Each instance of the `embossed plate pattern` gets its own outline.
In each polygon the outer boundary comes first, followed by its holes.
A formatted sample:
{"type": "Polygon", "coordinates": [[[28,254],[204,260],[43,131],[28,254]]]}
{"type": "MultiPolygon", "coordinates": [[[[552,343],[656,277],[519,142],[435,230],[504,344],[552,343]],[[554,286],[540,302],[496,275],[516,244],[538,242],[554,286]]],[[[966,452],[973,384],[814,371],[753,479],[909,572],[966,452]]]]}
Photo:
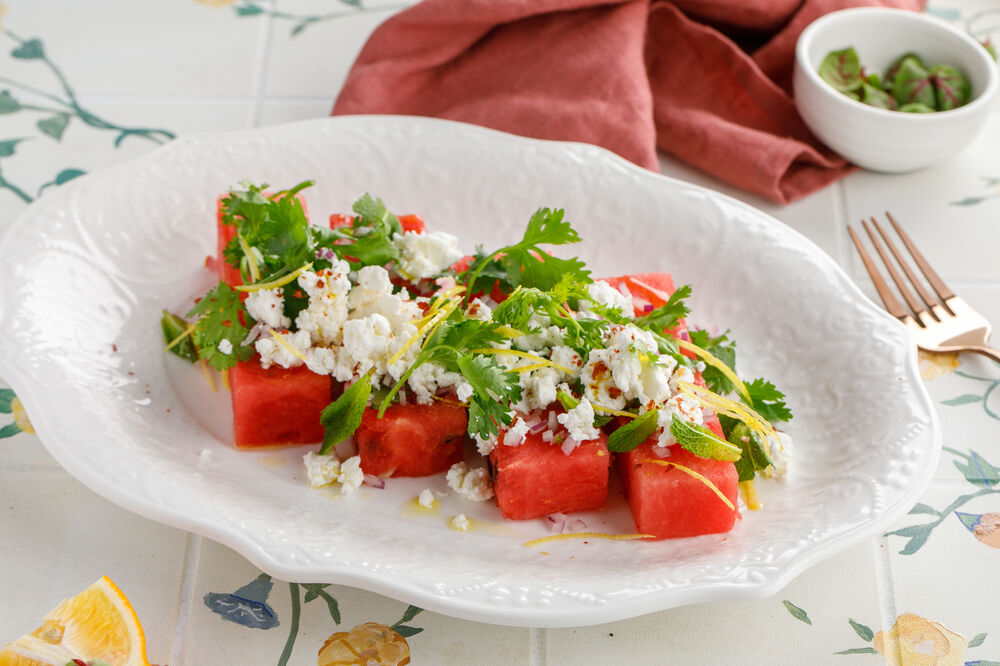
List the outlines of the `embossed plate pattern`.
{"type": "MultiPolygon", "coordinates": [[[[393,117],[343,117],[243,132],[195,136],[178,140],[137,161],[81,178],[47,194],[13,224],[0,246],[0,373],[20,395],[44,444],[68,471],[101,495],[146,517],[217,539],[276,577],[299,582],[340,582],[396,597],[435,611],[487,622],[554,627],[599,623],[697,602],[771,595],[809,565],[880,531],[914,504],[935,466],[940,438],[936,417],[917,374],[915,354],[902,327],[863,297],[835,263],[804,237],[749,206],[711,191],[644,171],[597,147],[529,140],[446,121],[393,117]],[[585,239],[578,251],[598,275],[664,270],[694,287],[692,322],[731,328],[740,346],[740,372],[771,377],[790,397],[796,446],[792,477],[787,483],[762,483],[765,510],[745,514],[731,534],[656,543],[573,541],[526,549],[524,540],[549,534],[545,521],[501,524],[493,505],[470,505],[450,496],[437,514],[413,515],[406,503],[425,487],[445,488],[442,480],[391,480],[385,490],[367,488],[346,500],[307,487],[299,460],[304,448],[238,453],[196,417],[191,388],[178,381],[173,357],[163,354],[158,323],[161,308],[183,309],[211,280],[203,259],[214,250],[214,208],[217,195],[243,177],[282,185],[312,178],[308,206],[316,215],[345,210],[363,191],[382,196],[392,210],[423,213],[431,226],[458,234],[464,247],[500,245],[519,235],[528,216],[539,206],[564,207],[585,239]],[[480,520],[480,528],[464,534],[447,528],[447,519],[460,511],[480,520]]],[[[618,493],[606,511],[584,517],[590,529],[623,532],[635,530],[618,493]]]]}

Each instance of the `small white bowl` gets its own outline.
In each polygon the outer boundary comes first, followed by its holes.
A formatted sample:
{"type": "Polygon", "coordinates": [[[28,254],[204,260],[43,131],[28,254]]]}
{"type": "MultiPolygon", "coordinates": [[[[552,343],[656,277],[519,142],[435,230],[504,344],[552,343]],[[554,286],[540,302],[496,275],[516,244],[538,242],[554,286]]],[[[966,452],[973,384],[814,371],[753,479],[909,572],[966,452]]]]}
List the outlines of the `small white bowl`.
{"type": "Polygon", "coordinates": [[[905,172],[927,167],[957,153],[973,140],[988,116],[993,98],[1000,85],[1000,72],[987,51],[971,37],[936,18],[911,11],[881,8],[855,8],[830,13],[811,23],[802,33],[797,43],[793,83],[796,106],[805,123],[821,141],[853,163],[871,170],[886,172],[905,172]],[[969,78],[973,97],[967,105],[949,111],[921,114],[897,112],[869,106],[845,96],[820,78],[818,69],[827,53],[853,46],[867,72],[877,72],[881,76],[894,60],[905,53],[915,52],[929,65],[947,64],[958,68],[969,78]]]}

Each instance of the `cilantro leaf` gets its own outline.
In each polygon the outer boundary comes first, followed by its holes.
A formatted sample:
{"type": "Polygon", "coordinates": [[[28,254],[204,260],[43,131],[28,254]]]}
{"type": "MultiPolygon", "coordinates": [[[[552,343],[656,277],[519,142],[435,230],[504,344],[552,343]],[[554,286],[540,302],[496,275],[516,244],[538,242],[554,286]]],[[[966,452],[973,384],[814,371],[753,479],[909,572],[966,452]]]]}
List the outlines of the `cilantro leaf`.
{"type": "MultiPolygon", "coordinates": [[[[735,372],[736,356],[736,343],[728,338],[728,331],[718,336],[713,337],[707,330],[689,330],[691,342],[717,358],[735,372]]],[[[702,376],[711,391],[721,394],[727,394],[735,389],[731,381],[719,370],[708,365],[703,372],[702,376]]]]}
{"type": "Polygon", "coordinates": [[[768,452],[767,447],[762,444],[760,437],[756,434],[744,423],[736,423],[729,434],[728,441],[742,449],[742,457],[735,462],[739,482],[751,480],[755,477],[756,471],[763,470],[772,464],[768,452]]]}
{"type": "Polygon", "coordinates": [[[625,452],[633,450],[649,438],[656,430],[658,426],[658,410],[651,410],[641,415],[614,431],[608,438],[608,449],[613,452],[625,452]]]}
{"type": "Polygon", "coordinates": [[[309,230],[309,224],[300,201],[294,197],[286,197],[268,202],[265,218],[260,223],[257,235],[247,243],[260,249],[263,254],[269,274],[292,271],[314,258],[314,242],[309,230]]]}
{"type": "Polygon", "coordinates": [[[320,455],[326,455],[338,444],[354,434],[361,423],[372,389],[371,379],[372,371],[361,377],[339,397],[324,408],[319,419],[324,427],[324,438],[320,451],[320,455]]]}
{"type": "Polygon", "coordinates": [[[390,237],[395,233],[403,233],[402,226],[397,217],[388,210],[382,200],[366,193],[354,203],[352,209],[358,216],[354,223],[353,227],[366,226],[371,226],[379,232],[390,237]]]}
{"type": "Polygon", "coordinates": [[[402,227],[397,217],[388,211],[381,199],[365,194],[353,204],[353,209],[357,216],[353,219],[350,227],[341,227],[336,229],[312,228],[312,233],[318,247],[331,249],[339,258],[361,267],[371,265],[382,266],[391,261],[397,261],[400,257],[399,251],[392,241],[393,235],[403,233],[402,227]]]}
{"type": "Polygon", "coordinates": [[[682,447],[692,453],[701,457],[725,461],[734,461],[739,460],[742,454],[741,448],[721,439],[706,427],[692,423],[674,414],[670,427],[670,432],[682,447]]]}
{"type": "Polygon", "coordinates": [[[683,301],[691,295],[691,285],[683,285],[675,290],[670,296],[666,303],[646,314],[635,319],[635,326],[657,333],[662,333],[676,326],[677,322],[688,314],[690,310],[683,301]]]}
{"type": "Polygon", "coordinates": [[[509,407],[509,403],[521,401],[521,391],[517,376],[513,373],[507,372],[492,359],[484,356],[466,353],[457,358],[458,369],[475,389],[470,401],[468,433],[483,439],[499,434],[499,425],[509,425],[512,420],[509,407]]]}
{"type": "Polygon", "coordinates": [[[769,421],[789,421],[792,417],[792,413],[785,402],[785,396],[772,383],[761,378],[757,378],[751,382],[745,384],[752,401],[751,407],[764,418],[769,421]]]}
{"type": "Polygon", "coordinates": [[[242,341],[248,336],[249,328],[243,322],[253,325],[254,321],[246,312],[240,300],[237,292],[224,282],[220,281],[218,285],[208,292],[187,314],[188,318],[200,316],[192,335],[192,340],[198,351],[199,357],[208,361],[216,370],[223,371],[235,366],[238,361],[248,360],[253,354],[252,345],[242,346],[242,341]],[[221,352],[219,346],[225,340],[232,349],[229,353],[221,352]]]}

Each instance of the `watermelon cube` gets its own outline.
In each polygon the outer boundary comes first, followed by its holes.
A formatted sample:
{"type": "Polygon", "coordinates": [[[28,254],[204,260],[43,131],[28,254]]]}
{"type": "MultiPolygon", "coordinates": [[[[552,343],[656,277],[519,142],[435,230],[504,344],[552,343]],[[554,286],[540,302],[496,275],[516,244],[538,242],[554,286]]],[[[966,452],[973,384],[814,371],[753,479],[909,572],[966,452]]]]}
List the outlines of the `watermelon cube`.
{"type": "Polygon", "coordinates": [[[236,286],[242,284],[242,278],[239,270],[229,265],[225,260],[223,254],[224,249],[231,240],[235,236],[237,231],[236,226],[223,224],[223,197],[219,197],[217,203],[217,250],[216,263],[219,279],[231,286],[236,286]]]}
{"type": "Polygon", "coordinates": [[[376,409],[369,408],[364,413],[361,424],[354,434],[362,468],[366,474],[385,476],[421,477],[442,472],[463,459],[463,445],[467,428],[467,409],[461,405],[442,402],[435,402],[429,405],[409,404],[392,404],[379,420],[376,409]]]}
{"type": "MultiPolygon", "coordinates": [[[[682,466],[705,477],[728,498],[734,508],[730,508],[717,494],[702,481],[676,467],[647,462],[643,460],[661,460],[652,450],[657,440],[653,437],[632,451],[616,454],[616,462],[630,509],[638,531],[662,539],[726,532],[733,528],[738,512],[735,508],[737,500],[738,476],[733,463],[699,457],[676,445],[669,447],[670,455],[661,459],[682,466]]],[[[705,424],[719,435],[718,421],[714,417],[705,424]]]]}
{"type": "Polygon", "coordinates": [[[497,503],[505,519],[525,519],[541,517],[558,512],[564,513],[597,509],[606,504],[611,457],[606,444],[606,436],[602,433],[599,439],[583,442],[567,456],[559,445],[545,442],[540,433],[528,433],[519,446],[507,446],[503,444],[504,432],[490,455],[489,464],[497,503]]]}
{"type": "Polygon", "coordinates": [[[276,365],[264,370],[257,359],[239,363],[229,371],[234,421],[234,442],[237,447],[255,447],[280,444],[316,443],[323,440],[324,429],[320,422],[320,413],[331,401],[332,381],[330,376],[317,374],[302,366],[286,369],[276,365]]]}

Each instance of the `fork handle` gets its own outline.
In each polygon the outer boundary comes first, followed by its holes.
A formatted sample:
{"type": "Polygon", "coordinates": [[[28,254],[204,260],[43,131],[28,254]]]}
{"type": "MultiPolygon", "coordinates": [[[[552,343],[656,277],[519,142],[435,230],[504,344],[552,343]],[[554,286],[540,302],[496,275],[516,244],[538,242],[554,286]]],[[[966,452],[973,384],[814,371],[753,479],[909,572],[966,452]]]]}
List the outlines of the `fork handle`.
{"type": "Polygon", "coordinates": [[[967,351],[969,351],[980,354],[989,358],[998,363],[1000,363],[1000,350],[985,346],[974,346],[968,348],[967,351]]]}

